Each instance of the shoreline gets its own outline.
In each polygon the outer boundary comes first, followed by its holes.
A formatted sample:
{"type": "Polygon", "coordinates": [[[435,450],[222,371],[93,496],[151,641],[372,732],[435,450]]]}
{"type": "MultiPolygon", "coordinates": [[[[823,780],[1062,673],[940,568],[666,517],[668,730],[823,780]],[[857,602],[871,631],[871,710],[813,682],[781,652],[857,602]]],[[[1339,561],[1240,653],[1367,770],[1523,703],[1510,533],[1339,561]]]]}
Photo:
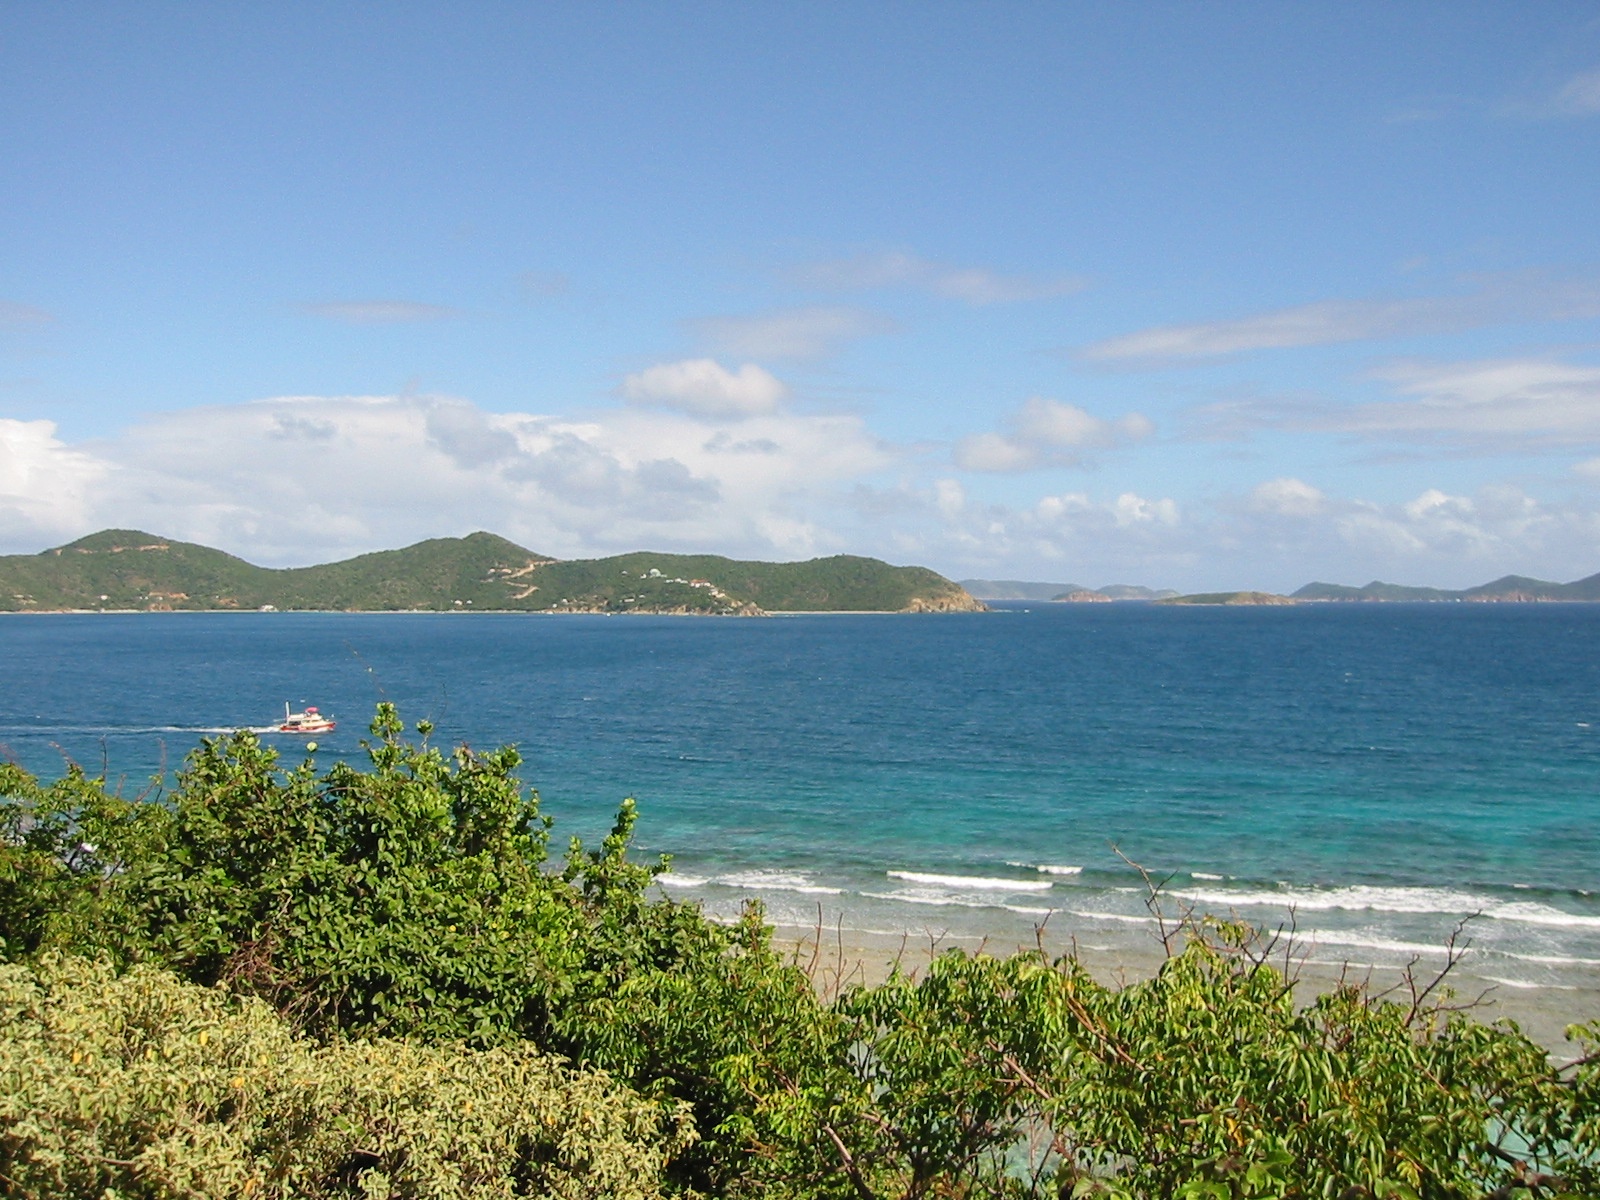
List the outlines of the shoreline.
{"type": "MultiPolygon", "coordinates": [[[[850,986],[882,984],[897,963],[904,974],[920,978],[936,955],[952,949],[1003,956],[1036,949],[1040,946],[1003,937],[908,931],[901,935],[774,923],[773,947],[808,974],[819,993],[829,1000],[850,986]]],[[[1485,1025],[1508,1019],[1559,1063],[1578,1057],[1578,1044],[1565,1040],[1566,1027],[1600,1019],[1600,999],[1589,996],[1589,1011],[1582,1011],[1579,991],[1510,987],[1477,974],[1465,959],[1450,969],[1444,984],[1453,994],[1447,1006],[1485,1025]]],[[[1154,934],[1147,946],[1098,946],[1046,930],[1040,942],[1052,960],[1067,954],[1077,959],[1100,984],[1120,988],[1152,977],[1166,957],[1154,934]]],[[[1279,948],[1269,959],[1281,973],[1287,965],[1294,979],[1297,1002],[1303,1005],[1342,983],[1364,983],[1374,994],[1405,987],[1404,973],[1401,967],[1313,960],[1279,948]]],[[[1418,960],[1414,977],[1423,987],[1433,982],[1439,971],[1418,960]]]]}
{"type": "Polygon", "coordinates": [[[242,608],[188,609],[46,609],[0,610],[0,617],[97,616],[119,616],[232,615],[269,617],[287,615],[373,616],[426,615],[446,617],[475,616],[578,617],[586,616],[613,617],[647,616],[697,618],[747,618],[821,616],[920,616],[979,615],[1003,610],[988,609],[812,610],[763,610],[757,613],[720,613],[638,609],[616,612],[570,609],[565,610],[473,609],[277,609],[270,611],[242,608]]]}

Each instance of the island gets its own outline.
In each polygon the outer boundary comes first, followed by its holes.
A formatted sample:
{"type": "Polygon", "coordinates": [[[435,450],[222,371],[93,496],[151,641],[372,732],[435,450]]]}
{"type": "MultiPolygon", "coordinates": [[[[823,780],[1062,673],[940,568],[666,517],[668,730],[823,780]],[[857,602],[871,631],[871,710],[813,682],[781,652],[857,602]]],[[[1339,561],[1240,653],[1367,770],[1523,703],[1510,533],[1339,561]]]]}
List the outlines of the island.
{"type": "Polygon", "coordinates": [[[1600,602],[1600,573],[1567,583],[1560,583],[1512,574],[1472,588],[1457,590],[1397,585],[1375,580],[1361,587],[1355,587],[1317,582],[1310,583],[1293,593],[1295,599],[1328,602],[1472,602],[1481,603],[1600,602]]]}
{"type": "Polygon", "coordinates": [[[957,584],[922,566],[894,566],[873,558],[839,555],[802,562],[743,562],[718,556],[639,552],[598,559],[561,561],[487,532],[424,541],[408,547],[315,566],[275,569],[258,566],[220,550],[132,530],[106,530],[37,554],[0,556],[0,612],[119,611],[466,611],[739,615],[817,611],[933,613],[985,611],[985,606],[957,584]]]}
{"type": "Polygon", "coordinates": [[[1291,606],[1299,603],[1295,599],[1278,594],[1258,591],[1237,591],[1233,592],[1203,593],[1173,596],[1161,599],[1154,603],[1165,605],[1223,606],[1291,606]]]}

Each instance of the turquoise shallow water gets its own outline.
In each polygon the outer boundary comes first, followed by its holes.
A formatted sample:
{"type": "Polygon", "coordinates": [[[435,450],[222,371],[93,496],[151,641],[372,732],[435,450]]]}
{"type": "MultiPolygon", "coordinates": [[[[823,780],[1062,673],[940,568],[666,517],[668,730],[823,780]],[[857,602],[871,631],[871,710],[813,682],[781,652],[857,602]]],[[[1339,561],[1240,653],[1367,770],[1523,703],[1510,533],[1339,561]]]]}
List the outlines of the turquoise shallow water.
{"type": "Polygon", "coordinates": [[[442,740],[519,745],[558,833],[601,834],[622,795],[640,799],[644,846],[675,855],[670,887],[722,914],[759,895],[776,921],[810,928],[819,914],[852,930],[1025,938],[1035,921],[1107,949],[1150,939],[1139,881],[1111,847],[1167,878],[1170,900],[1275,925],[1292,917],[1308,955],[1382,965],[1435,956],[1453,925],[1466,917],[1478,975],[1512,988],[1600,989],[1600,606],[1322,606],[1272,610],[1066,605],[942,617],[831,616],[731,619],[305,614],[167,614],[17,617],[0,620],[0,746],[42,774],[58,773],[63,754],[138,782],[175,761],[207,730],[266,723],[285,701],[316,704],[341,720],[318,755],[353,753],[378,697],[436,721],[442,740]]]}

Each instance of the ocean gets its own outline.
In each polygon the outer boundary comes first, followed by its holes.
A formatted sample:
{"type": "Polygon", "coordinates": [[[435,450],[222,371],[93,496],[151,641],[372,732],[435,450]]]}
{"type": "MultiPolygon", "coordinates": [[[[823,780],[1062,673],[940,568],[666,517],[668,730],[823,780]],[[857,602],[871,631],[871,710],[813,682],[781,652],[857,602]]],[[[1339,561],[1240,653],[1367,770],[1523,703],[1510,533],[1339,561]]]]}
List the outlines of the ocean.
{"type": "MultiPolygon", "coordinates": [[[[1292,951],[1311,964],[1433,968],[1459,924],[1471,980],[1593,1020],[1600,1006],[1600,605],[1337,605],[1238,609],[1106,604],[1010,606],[993,613],[932,616],[802,615],[762,619],[444,614],[136,614],[16,616],[0,619],[0,750],[49,778],[70,758],[134,791],[175,768],[200,737],[314,703],[340,723],[318,740],[317,759],[356,755],[376,700],[394,700],[407,720],[432,719],[437,743],[515,744],[555,826],[553,846],[602,836],[623,796],[639,800],[639,849],[673,856],[665,891],[727,917],[754,896],[781,930],[1003,947],[1033,942],[1035,928],[1101,954],[1149,952],[1155,930],[1138,864],[1162,887],[1162,903],[1292,930],[1292,951]]],[[[307,754],[303,739],[276,738],[287,763],[307,754]]]]}

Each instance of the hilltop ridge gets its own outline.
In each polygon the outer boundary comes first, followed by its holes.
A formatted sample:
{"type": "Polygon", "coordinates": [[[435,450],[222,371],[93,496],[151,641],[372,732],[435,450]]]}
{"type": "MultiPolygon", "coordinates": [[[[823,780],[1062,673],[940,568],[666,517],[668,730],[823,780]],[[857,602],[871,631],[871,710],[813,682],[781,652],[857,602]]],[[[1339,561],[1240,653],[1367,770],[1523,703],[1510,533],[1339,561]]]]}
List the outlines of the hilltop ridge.
{"type": "Polygon", "coordinates": [[[1255,589],[1221,592],[1181,594],[1172,590],[1129,585],[1110,585],[1091,589],[1079,585],[1011,580],[963,579],[960,585],[980,600],[1017,601],[1094,602],[1107,600],[1168,602],[1188,605],[1305,602],[1475,602],[1479,603],[1600,602],[1600,572],[1565,584],[1512,574],[1474,587],[1459,590],[1393,584],[1375,580],[1361,587],[1313,581],[1285,597],[1255,589]]]}
{"type": "Polygon", "coordinates": [[[718,556],[640,552],[598,559],[561,561],[482,530],[463,537],[429,539],[401,549],[379,551],[328,564],[280,569],[261,567],[220,550],[136,530],[111,529],[32,555],[0,556],[0,611],[127,610],[236,610],[624,612],[740,615],[801,611],[940,612],[983,610],[983,605],[955,583],[924,567],[895,567],[876,559],[844,555],[787,563],[741,561],[718,556]]]}
{"type": "Polygon", "coordinates": [[[1600,602],[1600,573],[1567,583],[1560,583],[1517,575],[1508,575],[1475,587],[1457,590],[1397,585],[1375,580],[1359,588],[1318,582],[1310,583],[1290,595],[1297,600],[1345,602],[1480,602],[1503,603],[1532,602],[1600,602]]]}

